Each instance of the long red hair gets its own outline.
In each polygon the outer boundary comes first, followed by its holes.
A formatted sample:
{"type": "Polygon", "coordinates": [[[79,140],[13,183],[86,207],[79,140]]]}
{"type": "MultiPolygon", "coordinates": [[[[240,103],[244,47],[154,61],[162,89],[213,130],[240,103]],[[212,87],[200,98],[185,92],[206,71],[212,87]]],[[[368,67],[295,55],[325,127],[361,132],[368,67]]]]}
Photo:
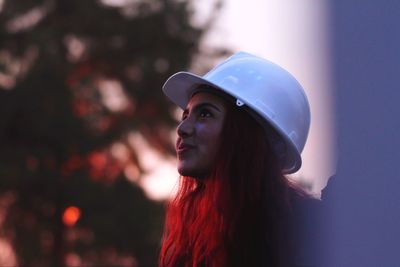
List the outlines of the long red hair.
{"type": "Polygon", "coordinates": [[[249,113],[229,102],[227,108],[217,161],[211,175],[207,178],[199,179],[192,177],[181,177],[177,194],[168,206],[160,258],[160,267],[187,267],[208,266],[213,267],[236,266],[280,266],[285,264],[285,258],[290,257],[285,240],[286,216],[290,209],[289,200],[289,183],[283,175],[278,161],[266,136],[266,131],[249,113]]]}

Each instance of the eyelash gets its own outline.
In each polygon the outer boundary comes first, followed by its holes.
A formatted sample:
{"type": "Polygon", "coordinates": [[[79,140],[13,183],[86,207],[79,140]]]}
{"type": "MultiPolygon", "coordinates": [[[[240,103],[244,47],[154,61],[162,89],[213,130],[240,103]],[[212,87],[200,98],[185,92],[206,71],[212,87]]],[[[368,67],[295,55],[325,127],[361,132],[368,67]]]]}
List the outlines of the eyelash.
{"type": "MultiPolygon", "coordinates": [[[[212,117],[213,114],[207,109],[203,109],[199,111],[198,114],[199,117],[202,118],[212,117]]],[[[188,116],[188,114],[183,114],[181,120],[182,121],[184,121],[188,116]]]]}
{"type": "Polygon", "coordinates": [[[199,115],[201,118],[210,117],[212,116],[212,113],[210,111],[206,109],[202,109],[199,113],[199,115]],[[203,116],[204,115],[206,116],[203,116]]]}

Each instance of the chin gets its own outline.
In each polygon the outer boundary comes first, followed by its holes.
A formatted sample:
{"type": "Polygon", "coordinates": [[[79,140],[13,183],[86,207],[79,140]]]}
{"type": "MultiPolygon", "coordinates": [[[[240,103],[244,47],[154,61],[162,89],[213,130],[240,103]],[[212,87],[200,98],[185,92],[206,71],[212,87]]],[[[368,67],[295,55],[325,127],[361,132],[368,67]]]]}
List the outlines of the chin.
{"type": "Polygon", "coordinates": [[[191,168],[180,166],[182,167],[178,167],[178,172],[181,176],[185,176],[194,178],[199,179],[203,179],[208,175],[204,174],[208,172],[204,172],[204,170],[200,170],[195,168],[191,168]]]}

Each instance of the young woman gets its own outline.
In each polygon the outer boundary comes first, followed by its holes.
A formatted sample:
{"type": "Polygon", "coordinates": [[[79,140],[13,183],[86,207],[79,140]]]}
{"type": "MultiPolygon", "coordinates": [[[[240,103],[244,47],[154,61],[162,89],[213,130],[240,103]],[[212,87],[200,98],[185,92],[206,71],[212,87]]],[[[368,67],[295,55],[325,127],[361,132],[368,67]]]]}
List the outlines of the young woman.
{"type": "Polygon", "coordinates": [[[296,172],[302,164],[300,155],[307,137],[310,120],[309,106],[303,90],[297,81],[286,71],[273,63],[246,53],[241,52],[234,55],[202,77],[183,71],[170,77],[163,88],[165,94],[183,110],[182,120],[177,129],[178,136],[176,146],[178,161],[178,168],[181,178],[177,196],[169,203],[160,258],[160,266],[170,267],[181,266],[302,266],[315,263],[309,259],[313,252],[313,248],[307,239],[314,234],[312,221],[304,211],[316,204],[306,194],[287,180],[283,174],[296,172]]]}

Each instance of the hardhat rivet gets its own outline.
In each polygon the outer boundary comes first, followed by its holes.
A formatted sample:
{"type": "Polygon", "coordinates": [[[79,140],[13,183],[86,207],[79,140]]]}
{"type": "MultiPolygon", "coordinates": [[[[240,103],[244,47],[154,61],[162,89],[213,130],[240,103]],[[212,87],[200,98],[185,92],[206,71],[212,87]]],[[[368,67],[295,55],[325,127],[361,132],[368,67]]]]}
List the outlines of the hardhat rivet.
{"type": "Polygon", "coordinates": [[[242,100],[237,99],[236,101],[236,105],[239,106],[239,107],[244,105],[244,102],[240,101],[242,100]]]}

